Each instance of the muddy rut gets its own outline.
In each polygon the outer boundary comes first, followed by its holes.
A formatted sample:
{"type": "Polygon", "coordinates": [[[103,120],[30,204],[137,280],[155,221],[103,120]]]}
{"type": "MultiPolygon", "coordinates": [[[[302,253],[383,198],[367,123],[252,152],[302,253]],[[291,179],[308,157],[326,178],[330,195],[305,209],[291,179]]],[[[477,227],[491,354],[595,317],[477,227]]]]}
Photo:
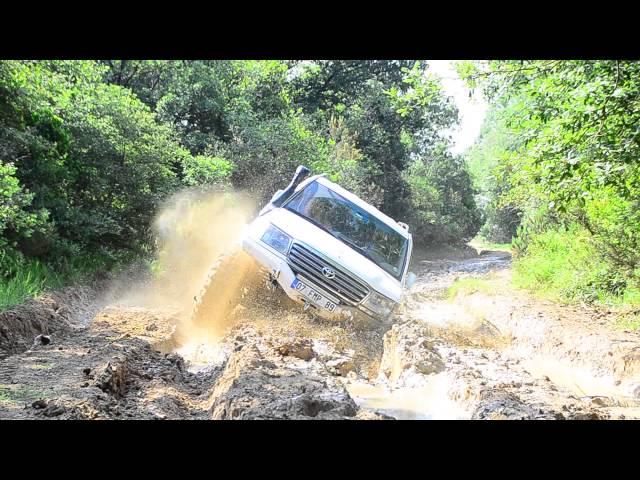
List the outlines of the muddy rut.
{"type": "Polygon", "coordinates": [[[510,258],[506,252],[465,253],[442,258],[421,256],[414,261],[418,279],[401,311],[387,324],[370,325],[330,322],[308,316],[277,293],[242,299],[225,323],[224,333],[184,327],[183,312],[164,305],[161,309],[119,300],[113,291],[105,298],[105,284],[53,294],[0,314],[0,418],[81,419],[581,419],[640,418],[640,335],[614,329],[605,315],[584,308],[556,306],[508,289],[510,258]],[[490,271],[494,277],[495,291],[480,291],[449,298],[445,292],[458,278],[483,276],[490,271]]]}

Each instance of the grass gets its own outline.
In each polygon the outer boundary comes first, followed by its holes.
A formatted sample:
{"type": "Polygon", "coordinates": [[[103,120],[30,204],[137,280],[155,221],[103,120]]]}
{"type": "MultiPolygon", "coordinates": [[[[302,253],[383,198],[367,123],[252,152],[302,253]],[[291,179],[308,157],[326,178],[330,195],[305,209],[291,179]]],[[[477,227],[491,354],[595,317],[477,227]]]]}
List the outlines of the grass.
{"type": "Polygon", "coordinates": [[[568,231],[548,231],[533,238],[527,248],[527,254],[515,260],[513,282],[515,287],[531,291],[545,298],[562,303],[582,302],[610,307],[632,307],[640,305],[640,289],[625,282],[602,260],[590,242],[588,232],[578,229],[572,229],[568,231]]]}
{"type": "MultiPolygon", "coordinates": [[[[470,295],[478,292],[490,295],[512,288],[525,290],[537,297],[563,304],[574,304],[585,303],[612,311],[617,317],[616,328],[627,330],[640,330],[640,288],[622,277],[620,273],[607,264],[598,253],[590,240],[590,234],[579,227],[574,227],[566,231],[551,230],[537,235],[530,239],[526,253],[514,260],[511,284],[506,284],[491,274],[478,278],[465,278],[456,281],[446,292],[448,298],[452,300],[459,296],[470,295]]],[[[475,248],[496,250],[500,245],[493,245],[477,238],[469,244],[475,248]]]]}
{"type": "Polygon", "coordinates": [[[12,405],[31,402],[44,397],[44,393],[24,386],[0,384],[0,403],[12,405]]]}
{"type": "Polygon", "coordinates": [[[107,271],[113,269],[118,263],[106,257],[95,255],[81,255],[65,259],[59,259],[53,266],[37,260],[29,260],[22,258],[10,257],[0,250],[0,266],[4,275],[0,275],[0,311],[22,303],[29,299],[37,296],[46,290],[60,288],[64,286],[80,283],[85,281],[98,271],[107,271]]]}
{"type": "Polygon", "coordinates": [[[495,283],[495,277],[490,274],[481,278],[467,278],[456,280],[447,290],[446,295],[448,299],[452,300],[461,295],[471,295],[475,293],[482,293],[490,295],[496,292],[495,283]]]}
{"type": "Polygon", "coordinates": [[[480,236],[477,236],[469,242],[469,245],[479,251],[503,251],[510,252],[512,251],[512,247],[511,243],[496,243],[490,242],[480,236]]]}
{"type": "Polygon", "coordinates": [[[35,297],[47,288],[55,288],[60,287],[63,283],[62,278],[54,271],[49,267],[37,261],[29,263],[16,272],[9,280],[0,281],[0,311],[14,305],[19,304],[30,298],[35,297]]]}
{"type": "Polygon", "coordinates": [[[616,323],[616,327],[622,330],[640,331],[640,313],[633,313],[631,314],[626,314],[620,315],[616,323]]]}

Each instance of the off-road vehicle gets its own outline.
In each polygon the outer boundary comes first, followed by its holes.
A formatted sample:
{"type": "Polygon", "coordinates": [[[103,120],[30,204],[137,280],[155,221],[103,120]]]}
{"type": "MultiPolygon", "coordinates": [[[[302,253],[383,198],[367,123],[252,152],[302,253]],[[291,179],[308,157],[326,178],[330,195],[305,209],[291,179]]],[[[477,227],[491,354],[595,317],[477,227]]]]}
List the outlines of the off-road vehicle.
{"type": "MultiPolygon", "coordinates": [[[[242,249],[264,269],[268,286],[282,289],[289,298],[321,317],[334,319],[351,318],[363,315],[376,320],[386,320],[400,303],[406,290],[415,280],[415,275],[408,271],[412,248],[412,237],[406,224],[395,221],[355,195],[327,179],[325,175],[308,176],[310,172],[308,168],[299,165],[289,186],[275,193],[270,201],[247,227],[242,239],[242,249]]],[[[248,275],[255,275],[249,266],[231,263],[213,273],[220,288],[230,289],[242,288],[248,275]]],[[[206,296],[216,296],[215,288],[208,284],[199,303],[206,303],[206,296]]]]}
{"type": "Polygon", "coordinates": [[[233,309],[238,296],[234,294],[253,287],[255,295],[267,297],[267,290],[281,289],[288,297],[316,315],[328,319],[363,318],[385,320],[397,309],[407,288],[411,287],[416,277],[408,271],[413,242],[407,225],[394,220],[360,198],[321,175],[309,176],[309,169],[301,165],[297,169],[290,184],[283,190],[278,190],[258,215],[246,228],[241,243],[243,252],[223,256],[213,268],[200,295],[196,297],[194,317],[227,316],[233,309]],[[263,273],[265,282],[258,281],[260,269],[263,273]],[[245,262],[247,254],[255,261],[245,262]]]}

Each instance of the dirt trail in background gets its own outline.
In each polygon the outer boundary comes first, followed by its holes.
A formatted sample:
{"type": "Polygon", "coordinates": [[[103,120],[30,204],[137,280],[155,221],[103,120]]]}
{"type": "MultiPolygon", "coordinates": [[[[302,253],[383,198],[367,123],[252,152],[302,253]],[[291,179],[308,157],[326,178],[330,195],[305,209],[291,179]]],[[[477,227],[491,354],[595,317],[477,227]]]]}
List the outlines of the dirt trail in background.
{"type": "Polygon", "coordinates": [[[414,270],[419,276],[402,310],[387,324],[366,325],[355,322],[334,322],[312,318],[281,294],[258,290],[258,295],[237,295],[238,305],[223,320],[210,313],[213,328],[186,322],[194,298],[215,259],[234,243],[243,224],[243,205],[232,199],[235,206],[229,211],[228,199],[206,198],[193,210],[193,198],[177,197],[158,222],[166,272],[158,281],[125,274],[120,280],[51,294],[0,314],[0,418],[137,419],[374,419],[396,418],[563,419],[640,418],[640,335],[613,329],[606,314],[539,301],[509,288],[510,258],[505,252],[445,251],[414,254],[414,270]],[[446,289],[458,279],[479,277],[493,271],[490,289],[446,298],[446,289]],[[205,220],[223,217],[228,228],[215,234],[221,227],[205,220]],[[206,244],[206,252],[197,249],[206,244]]]}

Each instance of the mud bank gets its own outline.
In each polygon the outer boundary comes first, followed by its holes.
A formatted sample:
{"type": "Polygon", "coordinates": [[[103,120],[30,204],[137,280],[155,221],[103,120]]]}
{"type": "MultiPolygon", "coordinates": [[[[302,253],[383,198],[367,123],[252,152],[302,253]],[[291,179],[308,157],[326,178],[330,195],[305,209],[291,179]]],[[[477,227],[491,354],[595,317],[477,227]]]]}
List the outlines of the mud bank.
{"type": "Polygon", "coordinates": [[[312,340],[299,337],[280,338],[261,334],[254,326],[239,324],[216,344],[204,344],[216,357],[200,368],[170,350],[178,348],[174,334],[180,319],[166,312],[126,306],[111,306],[101,310],[90,324],[53,338],[49,345],[34,344],[24,352],[9,356],[0,363],[0,418],[83,419],[336,419],[385,418],[361,411],[346,390],[335,378],[342,373],[340,359],[316,351],[312,340]]]}
{"type": "Polygon", "coordinates": [[[355,382],[348,387],[361,407],[402,418],[541,419],[584,419],[639,418],[640,408],[637,368],[638,335],[631,332],[617,332],[595,321],[593,313],[541,302],[507,288],[510,263],[508,254],[494,252],[467,259],[423,261],[419,280],[408,299],[406,309],[384,338],[384,351],[378,377],[369,383],[355,382]],[[456,279],[480,277],[490,271],[506,279],[490,293],[462,294],[453,299],[447,298],[446,290],[456,279]]]}
{"type": "Polygon", "coordinates": [[[223,324],[211,329],[186,328],[181,310],[118,301],[111,288],[106,296],[88,288],[60,292],[0,314],[4,355],[0,362],[0,418],[77,419],[392,419],[579,419],[640,418],[637,333],[614,331],[582,311],[537,301],[507,291],[477,292],[448,299],[444,292],[458,278],[481,276],[492,271],[498,276],[510,274],[510,255],[496,252],[473,256],[467,251],[452,257],[415,259],[417,281],[400,313],[388,324],[364,325],[353,322],[332,322],[310,317],[273,294],[242,299],[223,324]],[[41,333],[51,336],[48,342],[33,341],[41,333]]]}
{"type": "Polygon", "coordinates": [[[81,328],[90,322],[97,309],[96,302],[100,286],[90,286],[69,288],[54,292],[48,292],[38,298],[7,310],[0,313],[0,360],[10,355],[23,352],[33,345],[35,337],[42,334],[49,336],[81,328]]]}

